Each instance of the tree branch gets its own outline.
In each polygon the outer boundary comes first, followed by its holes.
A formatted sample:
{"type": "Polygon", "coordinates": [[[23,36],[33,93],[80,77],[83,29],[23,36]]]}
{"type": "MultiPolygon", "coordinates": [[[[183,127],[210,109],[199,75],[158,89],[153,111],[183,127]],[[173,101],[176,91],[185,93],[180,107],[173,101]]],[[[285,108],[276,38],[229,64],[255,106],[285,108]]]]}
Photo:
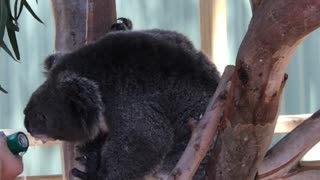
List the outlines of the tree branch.
{"type": "Polygon", "coordinates": [[[277,143],[273,148],[269,150],[258,171],[258,179],[268,179],[282,176],[286,174],[295,166],[296,166],[299,161],[316,143],[320,141],[320,110],[319,110],[309,118],[291,132],[277,143]]]}
{"type": "Polygon", "coordinates": [[[183,154],[178,163],[172,172],[169,179],[180,180],[192,179],[200,163],[205,156],[212,142],[221,118],[223,115],[224,106],[226,98],[226,95],[230,86],[230,82],[232,75],[234,72],[234,66],[227,66],[222,76],[216,91],[207,108],[203,117],[195,127],[194,127],[191,138],[186,149],[183,154]]]}
{"type": "Polygon", "coordinates": [[[278,117],[276,127],[274,133],[286,133],[290,132],[298,126],[303,122],[309,117],[313,114],[299,114],[297,115],[281,115],[278,117]]]}
{"type": "Polygon", "coordinates": [[[294,172],[282,177],[273,179],[271,180],[319,180],[320,174],[320,169],[309,169],[305,170],[299,170],[295,172],[294,172]]]}
{"type": "Polygon", "coordinates": [[[270,178],[267,179],[270,180],[319,180],[320,176],[320,168],[319,166],[315,167],[315,166],[310,167],[308,166],[304,166],[299,164],[295,169],[291,171],[287,174],[284,175],[280,177],[270,178]]]}
{"type": "Polygon", "coordinates": [[[236,66],[226,104],[225,115],[222,120],[222,124],[208,169],[209,179],[254,179],[259,166],[262,161],[270,143],[274,131],[275,121],[278,114],[278,109],[284,84],[286,79],[285,70],[294,51],[299,44],[306,35],[320,26],[320,1],[316,0],[301,1],[281,0],[269,0],[259,3],[259,10],[255,11],[249,26],[248,31],[240,47],[237,57],[236,66]]]}

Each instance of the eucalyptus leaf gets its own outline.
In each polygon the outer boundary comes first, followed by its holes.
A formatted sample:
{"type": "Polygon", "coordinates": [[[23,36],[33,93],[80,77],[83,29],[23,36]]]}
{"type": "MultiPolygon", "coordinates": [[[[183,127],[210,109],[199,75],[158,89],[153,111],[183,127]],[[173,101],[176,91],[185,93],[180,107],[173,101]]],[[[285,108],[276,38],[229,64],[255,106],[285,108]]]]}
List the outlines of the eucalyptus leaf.
{"type": "Polygon", "coordinates": [[[6,95],[8,93],[5,89],[4,90],[0,84],[0,91],[4,92],[6,95]]]}
{"type": "Polygon", "coordinates": [[[7,8],[6,1],[4,0],[0,0],[0,39],[3,39],[4,35],[5,28],[7,23],[9,13],[7,8]]]}
{"type": "Polygon", "coordinates": [[[8,53],[8,55],[10,55],[15,61],[19,62],[13,55],[5,43],[1,38],[0,41],[0,46],[4,51],[8,53]]]}
{"type": "Polygon", "coordinates": [[[7,27],[7,31],[10,42],[15,55],[18,61],[19,59],[20,61],[20,55],[18,46],[16,36],[15,31],[8,28],[7,27]]]}
{"type": "Polygon", "coordinates": [[[19,31],[19,29],[18,25],[14,23],[14,21],[16,22],[13,16],[12,15],[10,7],[11,7],[10,2],[10,0],[7,0],[7,7],[10,11],[9,10],[9,15],[6,26],[8,28],[15,31],[19,31]]]}
{"type": "Polygon", "coordinates": [[[27,2],[26,0],[22,0],[21,2],[26,8],[35,19],[41,23],[44,24],[41,20],[34,12],[30,6],[27,2]]]}
{"type": "Polygon", "coordinates": [[[20,4],[18,14],[15,18],[17,21],[20,16],[24,6],[22,2],[23,0],[20,2],[20,4]]]}
{"type": "Polygon", "coordinates": [[[18,6],[18,1],[20,0],[15,0],[14,5],[14,17],[16,20],[18,13],[18,8],[17,10],[18,6]]]}

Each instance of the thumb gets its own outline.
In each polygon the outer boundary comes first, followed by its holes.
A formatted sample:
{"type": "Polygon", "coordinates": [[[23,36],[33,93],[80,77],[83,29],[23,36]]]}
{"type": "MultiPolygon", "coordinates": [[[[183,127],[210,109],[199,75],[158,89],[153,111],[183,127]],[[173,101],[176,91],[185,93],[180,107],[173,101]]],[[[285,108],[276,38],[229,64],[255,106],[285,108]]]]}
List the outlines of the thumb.
{"type": "Polygon", "coordinates": [[[5,135],[3,131],[0,131],[0,137],[5,137],[5,135]]]}
{"type": "Polygon", "coordinates": [[[0,131],[0,142],[6,141],[6,136],[3,131],[0,131]]]}

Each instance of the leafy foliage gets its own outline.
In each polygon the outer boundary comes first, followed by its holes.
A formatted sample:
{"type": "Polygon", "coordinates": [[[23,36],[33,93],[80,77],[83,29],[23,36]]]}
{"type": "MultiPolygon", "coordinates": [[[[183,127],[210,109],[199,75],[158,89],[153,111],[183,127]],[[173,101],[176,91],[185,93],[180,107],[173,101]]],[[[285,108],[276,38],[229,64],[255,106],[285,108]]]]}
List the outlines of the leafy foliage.
{"type": "MultiPolygon", "coordinates": [[[[16,61],[20,63],[20,56],[19,49],[17,41],[16,34],[19,30],[18,20],[24,7],[25,7],[30,14],[38,21],[43,24],[41,20],[35,13],[32,9],[27,0],[15,0],[14,3],[13,10],[13,14],[12,12],[11,3],[10,5],[11,0],[0,0],[0,48],[1,48],[16,61]],[[5,29],[7,33],[13,52],[9,49],[7,45],[4,41],[5,29]]],[[[7,93],[4,89],[0,86],[0,91],[7,93]]],[[[39,2],[36,0],[36,4],[37,3],[39,2]]]]}

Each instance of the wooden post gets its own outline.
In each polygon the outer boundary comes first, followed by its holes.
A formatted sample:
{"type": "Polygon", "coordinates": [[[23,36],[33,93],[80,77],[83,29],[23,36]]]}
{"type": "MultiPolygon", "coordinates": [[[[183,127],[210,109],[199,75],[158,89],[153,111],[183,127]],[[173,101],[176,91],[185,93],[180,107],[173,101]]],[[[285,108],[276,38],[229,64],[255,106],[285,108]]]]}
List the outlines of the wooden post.
{"type": "Polygon", "coordinates": [[[212,60],[213,46],[213,28],[213,8],[214,10],[213,1],[215,0],[199,0],[199,4],[200,22],[200,47],[203,52],[212,60]]]}
{"type": "Polygon", "coordinates": [[[227,42],[226,9],[226,0],[199,0],[200,25],[200,46],[202,51],[213,61],[218,65],[219,70],[223,70],[227,63],[226,58],[227,60],[227,42]],[[219,59],[219,61],[215,60],[219,59]]]}

